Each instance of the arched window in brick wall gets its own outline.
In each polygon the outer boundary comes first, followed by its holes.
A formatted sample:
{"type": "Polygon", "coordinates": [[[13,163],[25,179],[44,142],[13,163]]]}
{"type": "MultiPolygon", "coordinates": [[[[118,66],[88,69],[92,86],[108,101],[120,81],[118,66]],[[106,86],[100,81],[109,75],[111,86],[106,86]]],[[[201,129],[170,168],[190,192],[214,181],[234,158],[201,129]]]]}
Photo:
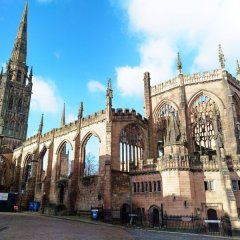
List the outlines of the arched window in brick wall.
{"type": "Polygon", "coordinates": [[[120,139],[120,170],[123,171],[129,171],[130,169],[131,168],[135,168],[138,164],[140,159],[141,161],[142,157],[142,156],[144,148],[144,141],[143,134],[141,130],[137,125],[133,124],[132,124],[130,125],[129,125],[122,131],[120,139]]]}
{"type": "Polygon", "coordinates": [[[218,107],[214,101],[208,96],[201,94],[195,100],[190,107],[190,118],[191,130],[193,146],[193,150],[195,154],[200,155],[209,155],[210,158],[212,155],[216,155],[216,147],[223,148],[223,139],[221,123],[220,118],[220,113],[218,107]]]}
{"type": "Polygon", "coordinates": [[[157,133],[158,143],[157,141],[158,156],[160,157],[164,155],[164,143],[166,139],[169,120],[172,115],[177,116],[177,111],[172,105],[168,103],[164,103],[161,107],[158,113],[157,118],[157,133]]]}

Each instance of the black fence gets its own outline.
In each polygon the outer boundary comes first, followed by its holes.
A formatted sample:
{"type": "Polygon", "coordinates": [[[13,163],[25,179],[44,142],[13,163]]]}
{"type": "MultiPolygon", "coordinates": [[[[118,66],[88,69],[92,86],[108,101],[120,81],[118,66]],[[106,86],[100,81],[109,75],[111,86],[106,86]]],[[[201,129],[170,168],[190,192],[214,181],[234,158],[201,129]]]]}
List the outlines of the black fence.
{"type": "MultiPolygon", "coordinates": [[[[212,219],[202,218],[195,216],[192,215],[188,216],[177,216],[164,214],[159,222],[159,228],[172,230],[179,231],[183,231],[196,233],[205,234],[224,236],[232,236],[231,223],[228,217],[224,217],[217,219],[212,219]]],[[[152,222],[149,225],[157,227],[155,226],[157,225],[152,222]]]]}

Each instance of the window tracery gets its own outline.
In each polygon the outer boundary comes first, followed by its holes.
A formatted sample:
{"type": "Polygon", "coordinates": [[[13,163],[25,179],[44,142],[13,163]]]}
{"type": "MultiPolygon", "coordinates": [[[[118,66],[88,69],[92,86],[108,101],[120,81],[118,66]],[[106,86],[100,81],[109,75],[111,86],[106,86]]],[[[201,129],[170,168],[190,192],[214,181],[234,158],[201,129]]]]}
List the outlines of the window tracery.
{"type": "Polygon", "coordinates": [[[26,159],[25,162],[24,170],[23,174],[22,189],[24,192],[26,188],[26,186],[28,181],[31,176],[32,170],[32,158],[30,154],[26,159]]]}
{"type": "Polygon", "coordinates": [[[130,124],[132,125],[129,125],[122,131],[120,139],[120,158],[121,164],[120,169],[123,171],[129,171],[130,169],[130,164],[134,167],[138,165],[139,159],[141,161],[144,148],[144,143],[143,136],[142,132],[138,126],[134,124],[130,124]]]}
{"type": "Polygon", "coordinates": [[[202,94],[194,101],[190,108],[190,118],[192,133],[193,147],[193,151],[201,155],[210,155],[208,156],[216,155],[216,147],[223,147],[223,142],[222,133],[219,110],[215,102],[211,98],[207,96],[202,94]]]}
{"type": "Polygon", "coordinates": [[[177,116],[177,111],[172,105],[168,103],[164,103],[161,107],[159,111],[157,122],[157,129],[158,147],[157,145],[158,151],[158,156],[160,157],[164,155],[164,143],[166,139],[167,135],[167,131],[169,120],[171,116],[177,116]]]}

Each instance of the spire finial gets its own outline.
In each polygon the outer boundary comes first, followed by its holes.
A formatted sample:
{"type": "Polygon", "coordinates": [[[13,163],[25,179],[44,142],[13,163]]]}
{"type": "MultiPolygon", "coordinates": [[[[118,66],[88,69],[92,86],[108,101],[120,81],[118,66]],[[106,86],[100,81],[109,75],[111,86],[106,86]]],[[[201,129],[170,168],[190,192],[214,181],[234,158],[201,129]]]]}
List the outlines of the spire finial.
{"type": "Polygon", "coordinates": [[[20,63],[26,64],[27,50],[27,25],[28,7],[28,0],[26,0],[26,1],[23,13],[18,31],[15,42],[11,57],[11,60],[15,63],[17,64],[20,63]]]}
{"type": "Polygon", "coordinates": [[[110,104],[111,106],[112,102],[113,95],[112,92],[113,92],[112,89],[111,82],[111,78],[109,78],[108,82],[108,86],[106,95],[107,99],[107,104],[110,104]]]}
{"type": "Polygon", "coordinates": [[[65,124],[65,101],[64,103],[62,113],[61,122],[61,126],[62,128],[65,124]]]}
{"type": "Polygon", "coordinates": [[[44,114],[42,114],[41,119],[39,126],[38,133],[41,134],[42,134],[43,126],[43,118],[44,114]]]}
{"type": "Polygon", "coordinates": [[[237,62],[237,75],[240,75],[240,67],[238,59],[237,62]]]}
{"type": "Polygon", "coordinates": [[[177,59],[178,57],[177,64],[177,69],[180,75],[182,72],[182,64],[180,54],[178,51],[178,55],[177,59]]]}
{"type": "Polygon", "coordinates": [[[83,102],[81,101],[80,103],[78,115],[78,120],[80,120],[83,116],[83,102]]]}
{"type": "Polygon", "coordinates": [[[222,69],[226,68],[225,67],[225,62],[226,60],[223,53],[222,48],[220,43],[219,45],[219,61],[222,69]]]}

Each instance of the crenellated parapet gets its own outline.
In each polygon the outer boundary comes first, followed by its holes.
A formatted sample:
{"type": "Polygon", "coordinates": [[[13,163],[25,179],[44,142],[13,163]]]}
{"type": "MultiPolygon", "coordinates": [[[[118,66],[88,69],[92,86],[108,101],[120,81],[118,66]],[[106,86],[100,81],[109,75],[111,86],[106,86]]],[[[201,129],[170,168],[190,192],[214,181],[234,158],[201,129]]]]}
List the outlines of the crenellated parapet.
{"type": "Polygon", "coordinates": [[[124,108],[126,109],[120,108],[114,109],[113,107],[112,112],[112,117],[113,121],[120,121],[124,120],[128,121],[137,120],[141,122],[146,123],[149,121],[140,114],[135,111],[137,110],[132,109],[124,108]]]}
{"type": "Polygon", "coordinates": [[[192,161],[191,160],[190,156],[186,155],[180,156],[181,155],[177,155],[173,154],[175,155],[170,155],[162,156],[162,157],[158,159],[158,163],[159,169],[160,171],[173,170],[190,170],[192,161]]]}
{"type": "Polygon", "coordinates": [[[73,121],[75,122],[72,122],[59,128],[56,128],[54,133],[56,137],[64,135],[70,133],[68,132],[76,131],[77,127],[77,121],[73,121]]]}
{"type": "Polygon", "coordinates": [[[175,170],[196,171],[219,171],[221,166],[220,167],[219,162],[216,156],[212,156],[212,160],[211,158],[210,160],[208,156],[201,156],[199,160],[195,157],[187,155],[183,155],[174,154],[170,155],[166,155],[160,158],[158,158],[158,167],[159,171],[175,170]]]}
{"type": "Polygon", "coordinates": [[[176,87],[179,87],[180,83],[178,78],[176,77],[174,78],[169,80],[165,82],[163,82],[157,85],[151,87],[151,94],[152,96],[157,94],[161,92],[168,91],[166,90],[172,89],[176,87]]]}
{"type": "Polygon", "coordinates": [[[201,73],[195,73],[191,75],[184,75],[183,77],[184,81],[184,85],[194,84],[207,81],[214,81],[219,80],[223,78],[222,74],[222,70],[220,69],[215,69],[217,70],[209,71],[205,71],[201,73]]]}
{"type": "MultiPolygon", "coordinates": [[[[222,69],[215,69],[217,70],[209,71],[205,71],[201,73],[188,74],[184,74],[183,77],[183,81],[184,85],[188,85],[197,84],[202,82],[213,81],[221,80],[223,78],[222,69]]],[[[174,78],[167,81],[151,87],[151,95],[153,96],[158,94],[180,86],[180,79],[177,77],[174,78]]]]}
{"type": "Polygon", "coordinates": [[[38,138],[38,134],[36,134],[26,139],[26,141],[21,145],[25,146],[23,147],[28,146],[37,142],[38,138]]]}
{"type": "Polygon", "coordinates": [[[102,122],[106,120],[106,112],[105,110],[101,110],[101,111],[93,113],[93,114],[86,117],[82,118],[82,121],[81,126],[84,127],[100,122],[102,122]]]}

